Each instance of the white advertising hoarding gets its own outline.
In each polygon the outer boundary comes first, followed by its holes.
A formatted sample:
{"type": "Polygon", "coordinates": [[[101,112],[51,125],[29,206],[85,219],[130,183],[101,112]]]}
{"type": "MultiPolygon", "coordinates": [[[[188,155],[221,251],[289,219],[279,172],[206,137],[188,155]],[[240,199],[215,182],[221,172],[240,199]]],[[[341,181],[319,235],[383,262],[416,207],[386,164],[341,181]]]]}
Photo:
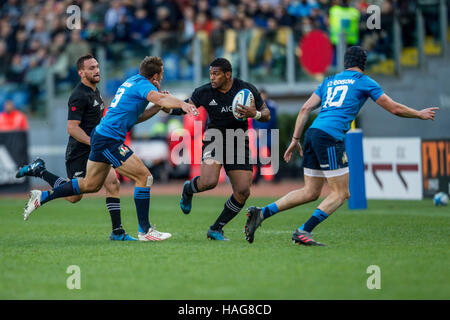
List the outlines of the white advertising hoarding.
{"type": "Polygon", "coordinates": [[[421,142],[420,138],[363,138],[363,145],[365,172],[366,195],[368,199],[423,199],[422,185],[421,150],[421,142]]]}

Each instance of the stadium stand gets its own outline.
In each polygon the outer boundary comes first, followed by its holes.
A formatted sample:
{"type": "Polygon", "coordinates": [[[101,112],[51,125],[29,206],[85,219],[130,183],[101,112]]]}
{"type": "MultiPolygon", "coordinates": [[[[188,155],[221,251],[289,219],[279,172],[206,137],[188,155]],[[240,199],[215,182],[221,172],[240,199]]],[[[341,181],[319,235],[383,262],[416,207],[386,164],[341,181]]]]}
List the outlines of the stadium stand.
{"type": "MultiPolygon", "coordinates": [[[[88,51],[95,53],[99,47],[106,48],[106,58],[118,69],[112,70],[106,86],[108,97],[113,94],[118,83],[133,71],[129,65],[124,65],[124,61],[154,52],[156,42],[164,49],[161,53],[166,63],[166,81],[189,80],[193,78],[192,58],[192,39],[196,36],[207,41],[202,41],[202,52],[204,67],[215,56],[226,56],[238,65],[238,46],[237,31],[249,30],[248,57],[251,74],[256,80],[267,77],[269,70],[274,79],[279,79],[284,72],[285,48],[287,28],[293,31],[296,43],[304,34],[314,29],[326,31],[334,40],[336,32],[336,21],[345,15],[345,11],[352,11],[354,19],[350,27],[352,34],[349,43],[360,43],[370,51],[369,61],[386,61],[392,58],[391,34],[384,29],[378,33],[368,32],[364,22],[368,19],[367,8],[370,4],[380,2],[360,0],[356,1],[314,0],[302,1],[280,0],[166,0],[144,0],[84,1],[55,0],[43,1],[0,0],[0,83],[3,97],[14,100],[17,108],[34,113],[40,110],[45,94],[45,77],[47,69],[50,65],[56,78],[56,91],[71,88],[78,79],[74,65],[77,56],[88,51]],[[65,9],[74,4],[81,8],[81,30],[69,30],[66,25],[68,15],[65,9]],[[350,7],[344,8],[346,2],[350,7]]],[[[415,1],[382,1],[382,22],[389,26],[394,8],[402,15],[402,27],[405,31],[414,26],[415,1]]],[[[438,28],[434,11],[424,11],[428,33],[437,38],[438,28]]],[[[403,32],[403,44],[409,47],[415,40],[411,32],[403,32]]],[[[412,63],[407,50],[402,60],[413,65],[416,51],[412,50],[412,63]]],[[[427,48],[429,53],[438,50],[430,37],[427,48]]]]}

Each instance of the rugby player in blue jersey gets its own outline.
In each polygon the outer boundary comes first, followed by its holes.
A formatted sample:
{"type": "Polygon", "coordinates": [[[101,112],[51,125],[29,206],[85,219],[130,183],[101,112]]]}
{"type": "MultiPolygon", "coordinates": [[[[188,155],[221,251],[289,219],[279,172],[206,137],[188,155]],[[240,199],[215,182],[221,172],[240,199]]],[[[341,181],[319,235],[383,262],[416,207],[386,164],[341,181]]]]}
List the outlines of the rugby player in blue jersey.
{"type": "Polygon", "coordinates": [[[24,220],[27,220],[33,211],[47,202],[58,198],[88,193],[93,193],[99,191],[112,166],[117,172],[135,182],[134,200],[136,207],[139,227],[138,238],[142,241],[157,241],[167,239],[171,237],[170,233],[159,232],[150,225],[149,218],[150,188],[153,182],[153,178],[146,166],[142,162],[124,142],[127,132],[137,123],[147,120],[159,111],[161,107],[172,108],[180,108],[188,114],[197,115],[198,111],[195,106],[178,99],[169,94],[159,92],[159,83],[163,76],[163,61],[158,57],[146,57],[140,64],[139,73],[126,80],[118,89],[105,116],[91,134],[91,149],[87,165],[85,178],[74,179],[56,188],[47,191],[31,190],[30,198],[24,211],[24,220]],[[153,107],[147,108],[149,101],[155,103],[153,107]]]}
{"type": "Polygon", "coordinates": [[[434,120],[436,108],[428,108],[418,111],[396,102],[383,92],[378,83],[363,73],[365,68],[367,54],[360,46],[354,46],[347,49],[344,60],[346,70],[331,77],[327,77],[302,107],[298,115],[292,140],[284,155],[285,162],[289,162],[294,152],[298,151],[303,158],[305,186],[301,189],[292,191],[275,202],[263,208],[255,207],[248,208],[248,217],[244,231],[248,242],[252,243],[254,239],[254,233],[264,220],[280,212],[318,199],[325,181],[327,181],[330,191],[329,195],[321,202],[311,217],[293,233],[292,239],[296,244],[324,246],[312,238],[311,231],[340,207],[349,197],[349,172],[344,140],[345,134],[350,128],[351,123],[356,117],[359,111],[369,97],[387,111],[399,117],[414,118],[425,120],[434,120]],[[311,111],[321,106],[319,114],[305,134],[303,150],[299,142],[305,124],[311,111]]]}

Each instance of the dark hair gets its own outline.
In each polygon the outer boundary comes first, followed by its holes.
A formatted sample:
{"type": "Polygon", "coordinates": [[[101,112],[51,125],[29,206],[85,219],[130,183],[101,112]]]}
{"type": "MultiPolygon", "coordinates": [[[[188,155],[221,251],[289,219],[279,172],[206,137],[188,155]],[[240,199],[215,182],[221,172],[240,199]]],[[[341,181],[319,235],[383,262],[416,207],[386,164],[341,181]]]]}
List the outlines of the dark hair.
{"type": "Polygon", "coordinates": [[[142,62],[141,63],[139,69],[139,74],[147,78],[148,79],[152,78],[154,74],[160,74],[162,70],[163,62],[161,58],[156,56],[146,56],[142,62]]]}
{"type": "Polygon", "coordinates": [[[86,60],[95,59],[93,55],[89,54],[88,54],[81,56],[77,61],[77,69],[78,71],[82,69],[84,69],[84,63],[86,60]]]}
{"type": "Polygon", "coordinates": [[[367,54],[366,52],[362,47],[358,46],[353,46],[349,48],[346,51],[344,58],[344,68],[347,69],[353,67],[358,67],[362,70],[364,71],[366,63],[367,58],[367,54]]]}
{"type": "Polygon", "coordinates": [[[232,68],[231,64],[227,59],[223,58],[216,58],[211,62],[210,67],[216,67],[220,68],[221,71],[225,73],[226,72],[232,72],[232,68]]]}

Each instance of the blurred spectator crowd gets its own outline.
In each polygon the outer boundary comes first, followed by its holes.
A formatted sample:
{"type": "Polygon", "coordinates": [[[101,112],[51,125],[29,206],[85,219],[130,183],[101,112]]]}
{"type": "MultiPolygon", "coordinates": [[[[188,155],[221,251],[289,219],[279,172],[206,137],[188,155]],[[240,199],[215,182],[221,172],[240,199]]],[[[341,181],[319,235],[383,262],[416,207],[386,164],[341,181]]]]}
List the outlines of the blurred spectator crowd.
{"type": "MultiPolygon", "coordinates": [[[[57,85],[71,87],[79,80],[75,66],[78,57],[88,52],[96,53],[100,46],[105,47],[108,60],[119,66],[127,53],[142,56],[150,54],[157,39],[165,41],[163,48],[174,48],[187,59],[186,68],[192,64],[192,40],[195,35],[201,35],[208,43],[209,47],[201,47],[206,65],[213,56],[236,52],[235,33],[228,34],[225,30],[260,30],[264,33],[253,33],[253,39],[269,41],[268,46],[275,42],[282,42],[286,39],[278,31],[285,27],[292,29],[296,41],[313,29],[320,29],[329,33],[330,23],[329,11],[335,5],[351,6],[358,12],[358,24],[359,34],[355,43],[364,43],[370,49],[374,48],[382,54],[390,55],[390,34],[375,36],[365,31],[366,8],[371,4],[380,4],[383,16],[388,17],[395,6],[405,14],[414,14],[414,1],[399,0],[383,1],[371,0],[346,1],[340,0],[155,0],[101,0],[95,1],[45,0],[0,0],[0,110],[7,99],[13,100],[18,108],[29,104],[31,113],[37,111],[44,95],[47,70],[52,65],[57,85]],[[81,28],[72,30],[66,26],[69,15],[66,11],[71,4],[81,7],[81,28]],[[368,39],[362,37],[367,33],[368,39]]],[[[249,46],[249,62],[273,59],[261,45],[261,41],[249,46]]],[[[389,26],[392,20],[382,18],[382,24],[389,26]]],[[[172,78],[184,78],[181,73],[172,78]]]]}

